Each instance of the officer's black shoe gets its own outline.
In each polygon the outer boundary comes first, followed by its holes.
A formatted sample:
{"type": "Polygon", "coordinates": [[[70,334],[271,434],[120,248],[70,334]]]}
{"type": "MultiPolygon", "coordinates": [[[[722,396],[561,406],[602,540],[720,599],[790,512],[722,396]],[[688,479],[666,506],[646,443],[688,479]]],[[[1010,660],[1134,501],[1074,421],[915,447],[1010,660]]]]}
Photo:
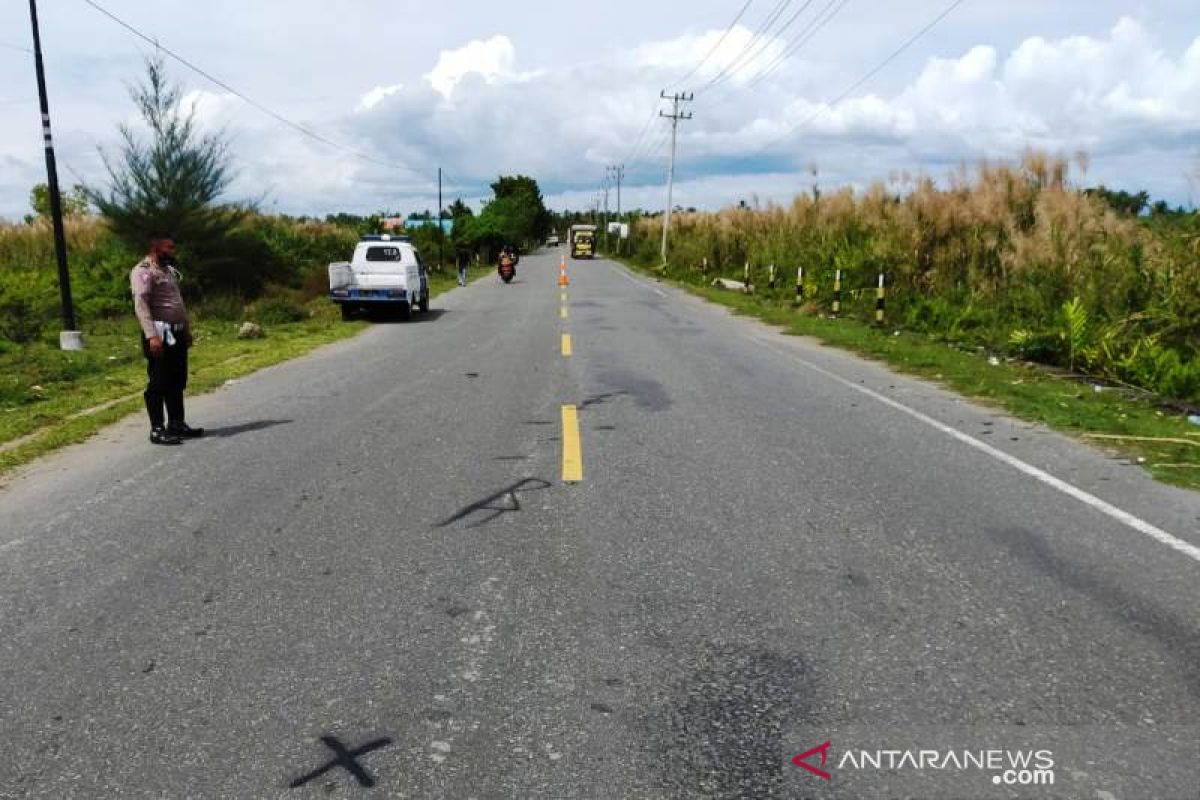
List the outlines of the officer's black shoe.
{"type": "Polygon", "coordinates": [[[179,445],[183,443],[180,437],[165,429],[161,428],[152,428],[149,439],[151,443],[158,445],[179,445]]]}
{"type": "Polygon", "coordinates": [[[198,438],[203,436],[205,432],[203,428],[194,428],[183,422],[178,424],[170,424],[167,428],[168,432],[179,438],[198,438]]]}

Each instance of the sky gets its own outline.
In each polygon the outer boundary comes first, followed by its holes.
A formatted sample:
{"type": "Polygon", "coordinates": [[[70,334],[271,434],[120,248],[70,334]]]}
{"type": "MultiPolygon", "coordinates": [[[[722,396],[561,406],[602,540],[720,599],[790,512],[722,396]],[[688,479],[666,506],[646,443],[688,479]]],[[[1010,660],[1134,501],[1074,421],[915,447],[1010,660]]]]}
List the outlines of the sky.
{"type": "MultiPolygon", "coordinates": [[[[600,201],[606,166],[625,164],[622,207],[663,208],[670,136],[660,91],[695,93],[678,128],[674,204],[716,209],[739,201],[787,203],[796,193],[923,174],[942,179],[963,163],[1015,159],[1030,146],[1075,159],[1074,182],[1138,190],[1186,207],[1200,202],[1200,7],[1195,0],[965,0],[905,51],[888,57],[947,8],[951,0],[705,0],[688,4],[624,0],[593,4],[447,2],[435,5],[392,2],[96,0],[102,7],[257,103],[338,145],[330,146],[291,128],[168,58],[167,65],[202,128],[228,136],[235,175],[228,199],[259,201],[264,210],[296,214],[407,212],[437,208],[437,170],[442,167],[446,205],[458,196],[478,208],[498,174],[531,174],[553,208],[585,209],[600,201]]],[[[43,0],[38,12],[61,183],[105,184],[102,152],[116,153],[119,125],[140,125],[127,91],[156,50],[82,0],[43,0]]],[[[0,218],[17,219],[27,212],[29,188],[46,179],[27,3],[11,0],[0,7],[0,218]]]]}

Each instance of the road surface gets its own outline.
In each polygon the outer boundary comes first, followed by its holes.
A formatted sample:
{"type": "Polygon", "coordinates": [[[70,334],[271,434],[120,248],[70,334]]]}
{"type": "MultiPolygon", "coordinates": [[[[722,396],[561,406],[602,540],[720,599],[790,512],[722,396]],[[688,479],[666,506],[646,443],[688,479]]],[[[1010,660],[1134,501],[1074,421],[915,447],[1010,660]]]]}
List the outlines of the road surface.
{"type": "Polygon", "coordinates": [[[974,797],[1197,798],[1200,788],[1200,496],[1151,483],[1136,467],[852,357],[772,330],[601,261],[570,264],[570,288],[560,292],[556,254],[526,256],[512,286],[490,277],[437,299],[431,315],[371,330],[191,401],[191,420],[213,434],[175,449],[150,447],[138,418],[24,469],[0,491],[0,798],[381,796],[417,798],[974,797]],[[968,754],[1039,752],[1050,759],[1054,786],[1017,784],[1044,778],[1042,761],[1011,771],[962,763],[968,754]]]}

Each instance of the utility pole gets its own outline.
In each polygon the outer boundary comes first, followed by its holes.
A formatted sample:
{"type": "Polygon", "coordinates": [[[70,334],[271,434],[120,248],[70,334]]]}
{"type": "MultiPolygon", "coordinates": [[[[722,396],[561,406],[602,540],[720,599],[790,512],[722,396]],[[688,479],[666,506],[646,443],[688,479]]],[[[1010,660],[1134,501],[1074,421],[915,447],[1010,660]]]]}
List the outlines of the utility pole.
{"type": "Polygon", "coordinates": [[[680,120],[690,120],[692,116],[691,112],[680,112],[680,106],[681,102],[691,102],[695,96],[691,92],[668,95],[663,90],[660,94],[661,99],[671,100],[673,104],[672,113],[668,114],[659,111],[660,117],[671,119],[671,145],[668,175],[666,208],[664,218],[661,249],[661,255],[664,266],[667,261],[668,237],[672,208],[673,180],[676,151],[677,127],[680,120]]]}
{"type": "MultiPolygon", "coordinates": [[[[614,165],[610,168],[615,179],[616,187],[616,216],[618,224],[622,225],[621,206],[621,185],[624,173],[624,164],[619,165],[614,165]]],[[[618,241],[617,252],[620,253],[622,236],[619,228],[618,235],[618,241]]]]}
{"type": "Polygon", "coordinates": [[[442,184],[442,169],[439,165],[438,170],[438,207],[437,222],[439,233],[439,251],[438,270],[440,273],[443,269],[445,231],[443,225],[443,207],[442,184]]]}
{"type": "Polygon", "coordinates": [[[36,0],[30,0],[29,4],[34,46],[35,66],[39,95],[47,173],[47,182],[59,280],[62,316],[64,328],[60,333],[60,348],[64,350],[83,350],[82,334],[77,330],[71,295],[61,200],[52,136],[36,5],[36,0]]]}
{"type": "Polygon", "coordinates": [[[605,248],[607,251],[609,248],[608,220],[608,203],[610,184],[610,177],[611,167],[605,167],[605,177],[603,185],[604,194],[603,211],[604,238],[605,248]]]}

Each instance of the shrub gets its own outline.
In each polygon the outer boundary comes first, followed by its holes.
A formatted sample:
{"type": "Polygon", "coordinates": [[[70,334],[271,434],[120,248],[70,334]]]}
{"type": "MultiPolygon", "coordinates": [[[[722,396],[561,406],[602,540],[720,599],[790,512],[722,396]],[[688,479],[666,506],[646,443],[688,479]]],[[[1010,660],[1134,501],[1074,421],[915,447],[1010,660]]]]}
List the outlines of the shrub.
{"type": "Polygon", "coordinates": [[[251,308],[248,314],[258,323],[264,325],[274,325],[290,323],[301,321],[311,316],[310,310],[285,295],[271,295],[260,300],[251,308]]]}
{"type": "Polygon", "coordinates": [[[196,308],[195,315],[198,319],[209,319],[227,322],[239,322],[243,319],[245,312],[245,303],[241,296],[230,294],[222,294],[208,297],[196,308]]]}
{"type": "Polygon", "coordinates": [[[16,344],[27,344],[39,339],[49,319],[48,311],[28,298],[16,296],[7,296],[0,300],[0,335],[16,344]]]}

